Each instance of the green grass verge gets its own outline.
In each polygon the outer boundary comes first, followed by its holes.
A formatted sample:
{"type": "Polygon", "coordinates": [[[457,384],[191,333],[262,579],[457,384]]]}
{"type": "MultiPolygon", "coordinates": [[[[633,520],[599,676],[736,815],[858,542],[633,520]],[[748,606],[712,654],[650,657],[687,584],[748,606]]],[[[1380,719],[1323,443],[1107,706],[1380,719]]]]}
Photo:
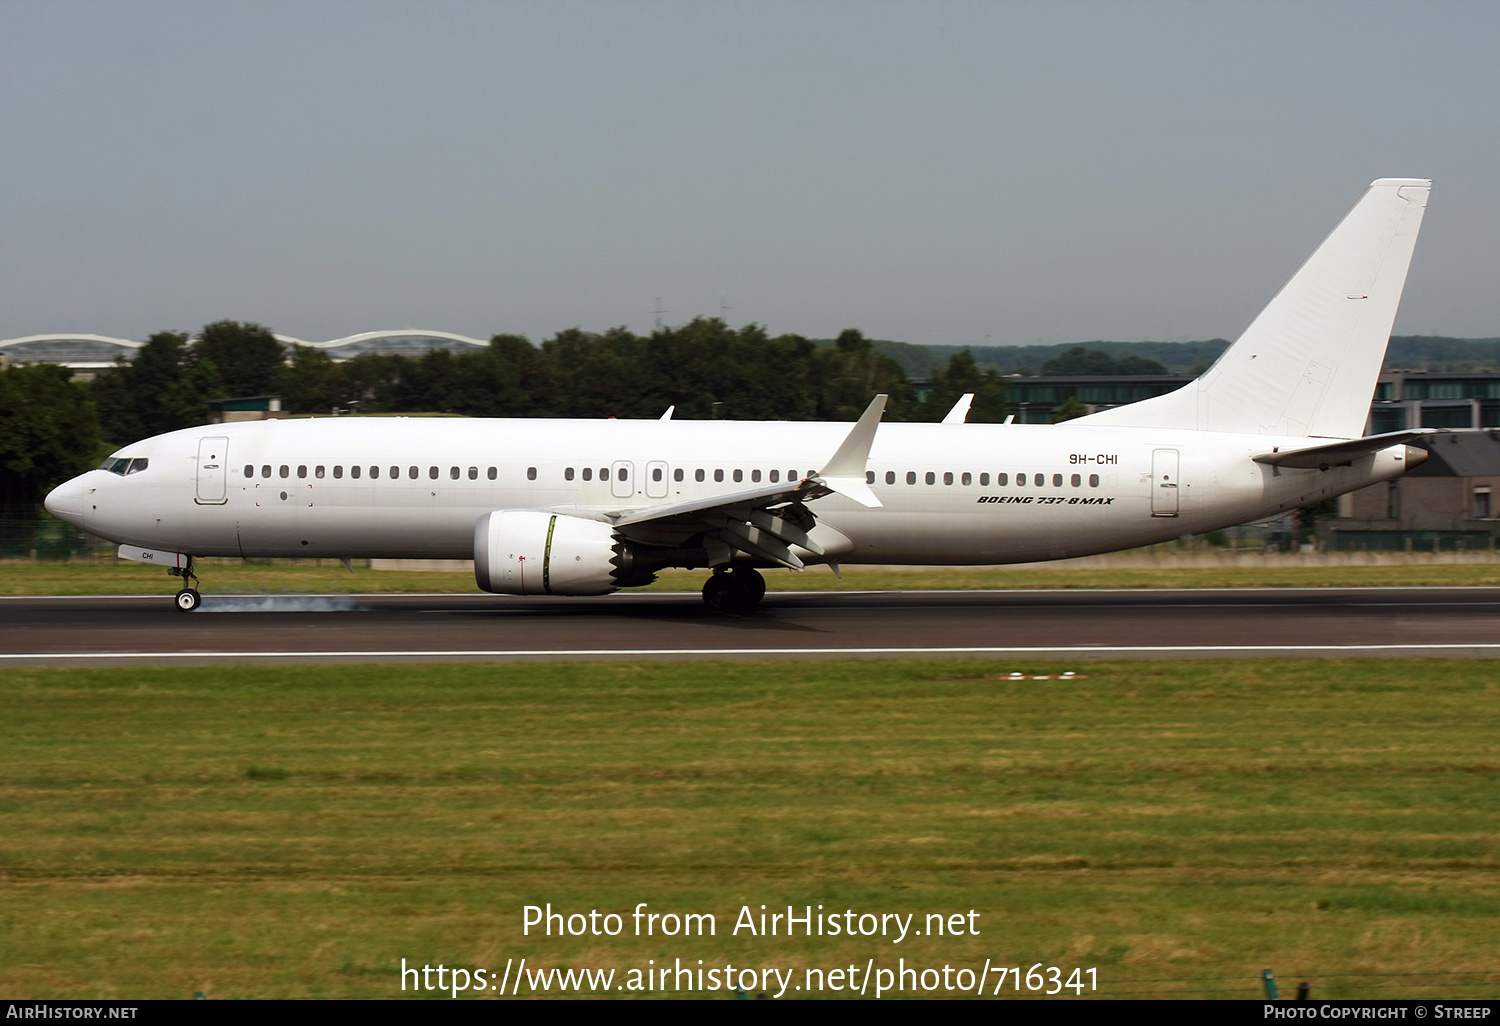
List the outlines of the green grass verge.
{"type": "Polygon", "coordinates": [[[540,966],[632,968],[656,960],[796,968],[877,964],[1097,966],[1100,990],[1162,992],[1236,987],[1253,998],[1262,967],[1286,982],[1313,977],[1315,996],[1494,996],[1500,984],[1372,990],[1380,978],[1322,978],[1335,973],[1500,971],[1494,928],[1500,912],[1500,664],[1472,661],[1260,661],[1087,663],[1076,681],[1012,681],[993,677],[1045,663],[966,661],[441,665],[0,671],[0,992],[14,997],[397,996],[399,960],[501,970],[509,957],[540,966]],[[729,936],[742,904],[908,913],[980,911],[978,937],[912,937],[899,946],[867,939],[729,936]],[[656,912],[716,912],[720,931],[712,938],[521,936],[523,904],[626,913],[643,900],[656,912]]]}
{"type": "MultiPolygon", "coordinates": [[[[941,589],[1331,587],[1500,585],[1499,561],[1452,564],[1337,566],[1270,566],[1161,568],[1048,566],[930,568],[844,567],[842,580],[825,567],[814,567],[800,574],[783,571],[767,572],[768,587],[771,591],[941,589]]],[[[472,574],[467,572],[371,571],[359,562],[353,575],[335,562],[248,563],[227,560],[205,561],[199,566],[204,594],[318,593],[478,593],[472,574]]],[[[0,562],[0,595],[171,594],[178,585],[159,568],[112,559],[91,563],[0,562]]],[[[672,571],[646,590],[698,590],[706,575],[702,572],[672,571]]]]}

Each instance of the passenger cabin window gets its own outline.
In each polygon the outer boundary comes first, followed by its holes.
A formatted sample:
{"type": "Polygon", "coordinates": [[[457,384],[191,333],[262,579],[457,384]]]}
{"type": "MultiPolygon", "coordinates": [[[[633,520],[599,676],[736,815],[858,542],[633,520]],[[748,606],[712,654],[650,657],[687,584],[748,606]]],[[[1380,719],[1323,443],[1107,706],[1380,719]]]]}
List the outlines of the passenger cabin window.
{"type": "MultiPolygon", "coordinates": [[[[244,475],[246,478],[250,478],[254,476],[254,465],[246,465],[244,469],[244,475]]],[[[109,469],[109,464],[113,461],[108,461],[99,469],[109,469]]]]}
{"type": "Polygon", "coordinates": [[[893,485],[896,481],[896,475],[894,471],[887,471],[885,475],[885,483],[888,485],[893,485]]]}
{"type": "Polygon", "coordinates": [[[288,465],[281,465],[279,468],[279,476],[284,479],[289,477],[289,473],[290,469],[288,465]]]}
{"type": "Polygon", "coordinates": [[[617,476],[618,480],[623,481],[628,480],[629,474],[628,468],[624,467],[618,468],[617,476]]]}
{"type": "Polygon", "coordinates": [[[961,483],[966,486],[971,485],[973,481],[971,473],[967,472],[962,474],[961,483]]]}
{"type": "Polygon", "coordinates": [[[537,478],[537,467],[529,467],[527,471],[527,479],[534,482],[537,478]]]}
{"type": "Polygon", "coordinates": [[[680,468],[674,469],[674,481],[681,482],[684,480],[684,471],[680,468]]]}
{"type": "Polygon", "coordinates": [[[450,480],[459,480],[460,478],[461,472],[459,467],[455,466],[450,468],[450,480]]]}
{"type": "Polygon", "coordinates": [[[492,466],[487,469],[487,478],[490,480],[496,480],[497,476],[497,468],[492,466]]]}
{"type": "Polygon", "coordinates": [[[652,478],[653,482],[661,482],[663,479],[663,473],[661,468],[657,467],[652,469],[652,478]]]}
{"type": "Polygon", "coordinates": [[[325,467],[322,465],[316,465],[314,473],[316,479],[324,479],[325,475],[325,467]]]}
{"type": "Polygon", "coordinates": [[[591,481],[593,474],[592,468],[586,467],[582,469],[582,481],[591,481]]]}
{"type": "Polygon", "coordinates": [[[925,483],[928,485],[934,485],[936,480],[935,473],[930,471],[925,473],[925,483]]]}
{"type": "Polygon", "coordinates": [[[1040,473],[1035,474],[1033,483],[1037,486],[1043,486],[1045,483],[1045,475],[1040,473]]]}
{"type": "Polygon", "coordinates": [[[791,482],[799,480],[798,474],[796,470],[787,470],[787,480],[791,482]]]}
{"type": "Polygon", "coordinates": [[[433,480],[437,479],[439,475],[439,468],[435,466],[429,466],[429,478],[433,480]]]}
{"type": "Polygon", "coordinates": [[[1024,487],[1027,483],[1027,476],[1023,473],[1018,473],[1016,476],[1016,485],[1019,487],[1024,487]]]}
{"type": "Polygon", "coordinates": [[[715,482],[724,482],[724,472],[721,468],[714,471],[714,478],[715,482]]]}
{"type": "Polygon", "coordinates": [[[908,471],[906,475],[906,483],[909,485],[915,485],[917,480],[917,476],[915,472],[908,471]]]}
{"type": "Polygon", "coordinates": [[[760,482],[761,478],[761,472],[759,469],[751,470],[751,480],[754,484],[760,482]]]}
{"type": "Polygon", "coordinates": [[[734,482],[738,483],[743,481],[743,471],[739,469],[735,469],[733,472],[733,478],[734,482]]]}
{"type": "Polygon", "coordinates": [[[362,469],[359,465],[353,465],[350,469],[351,478],[358,479],[361,477],[362,469]]]}
{"type": "Polygon", "coordinates": [[[380,474],[379,467],[372,465],[369,469],[369,477],[372,479],[378,479],[380,474]]]}
{"type": "Polygon", "coordinates": [[[408,466],[408,475],[409,479],[416,480],[419,476],[419,467],[415,466],[408,466]]]}
{"type": "MultiPolygon", "coordinates": [[[[779,483],[780,474],[779,470],[774,469],[769,472],[769,479],[770,483],[779,483]]],[[[873,481],[873,473],[869,476],[872,483],[873,481]]]]}
{"type": "Polygon", "coordinates": [[[343,469],[342,465],[335,465],[333,468],[333,477],[336,479],[342,479],[343,475],[343,469]]]}
{"type": "Polygon", "coordinates": [[[609,468],[600,468],[599,473],[599,481],[608,481],[610,478],[609,468]]]}
{"type": "Polygon", "coordinates": [[[1074,487],[1081,487],[1081,476],[1077,474],[1073,474],[1071,477],[1071,485],[1074,487]]]}
{"type": "MultiPolygon", "coordinates": [[[[1008,485],[1008,474],[1004,473],[1000,473],[996,475],[996,485],[1002,487],[1008,485]]],[[[988,483],[984,481],[985,474],[982,478],[982,483],[988,483]]]]}
{"type": "Polygon", "coordinates": [[[1052,483],[1054,487],[1060,487],[1063,483],[1063,475],[1059,473],[1053,475],[1053,479],[1052,483]]]}
{"type": "Polygon", "coordinates": [[[567,467],[564,472],[564,477],[566,481],[573,481],[575,477],[575,472],[573,467],[567,467]]]}
{"type": "Polygon", "coordinates": [[[872,471],[867,471],[866,476],[866,483],[871,484],[875,483],[875,473],[872,471]]]}
{"type": "Polygon", "coordinates": [[[1091,474],[1089,477],[1089,485],[1092,487],[1098,487],[1100,482],[1099,474],[1091,474]]]}
{"type": "Polygon", "coordinates": [[[980,486],[988,486],[990,482],[990,475],[986,472],[980,474],[979,480],[980,486]]]}
{"type": "Polygon", "coordinates": [[[397,466],[391,466],[389,475],[392,480],[399,480],[400,476],[400,468],[397,466]]]}
{"type": "MultiPolygon", "coordinates": [[[[478,476],[478,467],[468,467],[468,478],[471,480],[477,480],[478,476]]],[[[569,473],[569,479],[571,479],[571,467],[569,473]]]]}
{"type": "Polygon", "coordinates": [[[954,481],[954,476],[952,472],[945,472],[943,476],[943,481],[944,485],[949,486],[953,485],[954,481]]]}
{"type": "Polygon", "coordinates": [[[297,477],[300,479],[305,479],[307,475],[307,467],[304,465],[299,465],[297,469],[297,477]]]}
{"type": "Polygon", "coordinates": [[[261,475],[263,478],[267,478],[271,477],[272,469],[269,465],[263,465],[261,469],[261,475]]]}
{"type": "Polygon", "coordinates": [[[695,481],[700,483],[705,481],[706,474],[704,469],[699,469],[695,470],[695,481]]]}

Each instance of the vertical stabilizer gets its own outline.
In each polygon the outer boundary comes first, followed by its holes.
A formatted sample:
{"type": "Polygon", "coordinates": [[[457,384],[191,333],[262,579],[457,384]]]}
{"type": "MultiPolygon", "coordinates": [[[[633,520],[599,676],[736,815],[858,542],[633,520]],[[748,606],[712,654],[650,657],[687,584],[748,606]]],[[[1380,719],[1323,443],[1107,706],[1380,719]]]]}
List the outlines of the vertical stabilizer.
{"type": "Polygon", "coordinates": [[[1373,182],[1362,198],[1230,348],[1199,379],[1172,393],[1077,419],[1074,424],[1165,427],[1256,434],[1350,438],[1362,435],[1432,183],[1423,179],[1381,179],[1373,182]]]}

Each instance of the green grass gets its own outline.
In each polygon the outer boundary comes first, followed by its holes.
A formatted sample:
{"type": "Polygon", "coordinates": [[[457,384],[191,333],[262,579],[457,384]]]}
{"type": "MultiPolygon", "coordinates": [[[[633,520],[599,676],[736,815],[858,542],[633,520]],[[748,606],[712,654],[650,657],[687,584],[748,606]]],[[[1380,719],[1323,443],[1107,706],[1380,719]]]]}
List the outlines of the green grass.
{"type": "MultiPolygon", "coordinates": [[[[768,587],[771,591],[1026,588],[1177,588],[1431,586],[1500,585],[1500,561],[1471,563],[1344,566],[1247,566],[1160,568],[1047,566],[928,568],[844,567],[842,580],[825,567],[814,567],[801,574],[784,571],[767,572],[768,587]]],[[[198,565],[204,594],[478,592],[471,572],[371,571],[360,561],[353,575],[332,560],[295,562],[204,560],[198,565]]],[[[98,562],[54,563],[16,561],[0,564],[0,595],[171,594],[179,585],[160,568],[106,558],[98,562]]],[[[669,571],[647,590],[698,590],[707,575],[703,572],[669,571]]]]}
{"type": "Polygon", "coordinates": [[[861,964],[1097,966],[1101,992],[1129,989],[1129,981],[1235,976],[1242,982],[1136,983],[1147,992],[1242,986],[1249,997],[1263,967],[1286,986],[1314,977],[1314,996],[1496,996],[1500,975],[1483,987],[1376,990],[1333,973],[1500,971],[1500,665],[1477,661],[1090,662],[1070,681],[1006,681],[995,676],[1042,663],[954,662],[409,665],[0,672],[0,992],[15,997],[382,996],[399,995],[398,962],[497,969],[525,955],[531,964],[624,968],[679,958],[800,969],[861,964]],[[848,938],[739,938],[727,934],[741,904],[915,913],[980,911],[980,937],[915,937],[900,945],[848,938]],[[641,900],[655,910],[719,915],[719,935],[704,939],[521,936],[521,906],[628,913],[641,900]]]}

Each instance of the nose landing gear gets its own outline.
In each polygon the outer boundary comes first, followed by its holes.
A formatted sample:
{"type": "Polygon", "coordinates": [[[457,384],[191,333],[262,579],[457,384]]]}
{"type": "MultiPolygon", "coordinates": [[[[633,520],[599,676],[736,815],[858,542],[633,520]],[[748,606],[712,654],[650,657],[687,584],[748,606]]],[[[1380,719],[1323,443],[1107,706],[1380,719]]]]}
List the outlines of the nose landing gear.
{"type": "Polygon", "coordinates": [[[715,611],[730,613],[746,612],[758,605],[763,598],[766,590],[765,578],[755,569],[747,566],[715,567],[713,575],[704,585],[702,593],[705,606],[715,611]]]}
{"type": "Polygon", "coordinates": [[[198,577],[194,572],[192,560],[190,556],[183,567],[168,567],[169,576],[183,578],[183,588],[175,596],[176,607],[180,610],[186,612],[192,612],[201,606],[202,598],[199,592],[188,583],[196,584],[200,583],[198,577]]]}

